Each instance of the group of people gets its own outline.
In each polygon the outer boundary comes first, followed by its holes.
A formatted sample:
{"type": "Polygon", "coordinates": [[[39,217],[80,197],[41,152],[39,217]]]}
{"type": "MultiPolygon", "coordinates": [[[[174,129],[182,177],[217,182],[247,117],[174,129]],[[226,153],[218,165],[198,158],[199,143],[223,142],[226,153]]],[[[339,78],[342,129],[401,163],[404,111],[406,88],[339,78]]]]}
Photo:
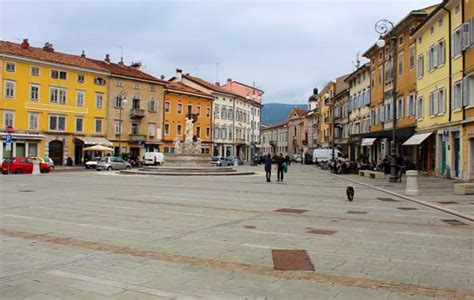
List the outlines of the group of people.
{"type": "Polygon", "coordinates": [[[266,173],[266,180],[267,182],[271,182],[271,177],[272,165],[274,162],[276,166],[275,169],[277,172],[277,182],[283,182],[284,176],[284,172],[285,174],[288,170],[289,162],[289,155],[288,158],[284,157],[282,153],[278,154],[272,158],[271,154],[267,154],[265,161],[264,169],[266,173]]]}

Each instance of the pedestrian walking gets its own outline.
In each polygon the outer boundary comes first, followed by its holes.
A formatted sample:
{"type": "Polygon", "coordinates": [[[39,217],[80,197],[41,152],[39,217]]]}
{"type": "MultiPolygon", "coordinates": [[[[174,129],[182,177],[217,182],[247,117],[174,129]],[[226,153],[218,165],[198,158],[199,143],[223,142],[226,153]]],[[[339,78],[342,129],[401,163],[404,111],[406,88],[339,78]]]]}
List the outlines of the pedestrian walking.
{"type": "Polygon", "coordinates": [[[265,161],[265,164],[264,169],[266,173],[266,180],[267,182],[271,182],[271,174],[272,162],[272,158],[270,154],[267,154],[265,161]]]}
{"type": "Polygon", "coordinates": [[[282,153],[280,153],[279,156],[276,157],[275,161],[276,161],[277,179],[278,182],[283,182],[284,177],[284,173],[285,165],[286,163],[282,153]]]}
{"type": "Polygon", "coordinates": [[[286,155],[285,160],[288,166],[292,165],[291,164],[291,160],[289,155],[286,155]]]}

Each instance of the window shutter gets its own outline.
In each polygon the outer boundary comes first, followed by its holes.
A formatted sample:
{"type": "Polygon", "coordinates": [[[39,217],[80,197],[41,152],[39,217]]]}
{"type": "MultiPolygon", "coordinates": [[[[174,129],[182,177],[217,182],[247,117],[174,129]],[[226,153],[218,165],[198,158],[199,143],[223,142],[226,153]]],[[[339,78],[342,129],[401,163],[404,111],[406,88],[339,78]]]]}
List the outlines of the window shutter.
{"type": "Polygon", "coordinates": [[[452,91],[450,96],[451,102],[450,106],[451,110],[454,110],[455,105],[454,101],[455,103],[454,93],[455,95],[454,89],[455,91],[455,84],[452,84],[452,88],[451,91],[452,91]]]}
{"type": "Polygon", "coordinates": [[[451,54],[451,58],[454,58],[454,35],[452,32],[450,35],[450,44],[451,54]]]}
{"type": "Polygon", "coordinates": [[[462,49],[463,51],[469,48],[471,44],[471,42],[470,37],[471,39],[470,32],[470,22],[467,22],[462,24],[462,49]]]}
{"type": "Polygon", "coordinates": [[[474,47],[474,17],[469,20],[470,27],[469,25],[469,29],[470,43],[469,47],[472,48],[474,47]]]}
{"type": "Polygon", "coordinates": [[[400,119],[403,119],[404,115],[404,102],[402,97],[400,100],[400,107],[398,108],[400,112],[400,119]]]}
{"type": "Polygon", "coordinates": [[[462,81],[462,104],[463,106],[467,106],[468,104],[468,80],[467,82],[468,77],[464,77],[462,81]]]}
{"type": "Polygon", "coordinates": [[[438,96],[439,100],[439,112],[440,114],[444,114],[446,110],[445,107],[446,103],[445,99],[446,97],[445,92],[446,94],[446,90],[444,89],[440,89],[439,92],[438,96]]]}
{"type": "Polygon", "coordinates": [[[439,65],[438,58],[438,46],[436,45],[437,46],[433,46],[433,61],[432,65],[433,69],[437,67],[439,65]]]}

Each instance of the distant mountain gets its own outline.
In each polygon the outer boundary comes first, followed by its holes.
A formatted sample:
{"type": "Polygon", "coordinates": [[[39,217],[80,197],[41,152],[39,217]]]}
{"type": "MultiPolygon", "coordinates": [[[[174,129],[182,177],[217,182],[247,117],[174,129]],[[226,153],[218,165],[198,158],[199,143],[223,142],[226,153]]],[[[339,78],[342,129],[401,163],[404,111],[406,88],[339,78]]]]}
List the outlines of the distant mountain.
{"type": "Polygon", "coordinates": [[[288,115],[291,110],[295,106],[302,109],[307,109],[307,105],[303,104],[294,105],[290,104],[274,103],[263,104],[262,113],[262,125],[268,125],[273,124],[287,120],[288,115]]]}

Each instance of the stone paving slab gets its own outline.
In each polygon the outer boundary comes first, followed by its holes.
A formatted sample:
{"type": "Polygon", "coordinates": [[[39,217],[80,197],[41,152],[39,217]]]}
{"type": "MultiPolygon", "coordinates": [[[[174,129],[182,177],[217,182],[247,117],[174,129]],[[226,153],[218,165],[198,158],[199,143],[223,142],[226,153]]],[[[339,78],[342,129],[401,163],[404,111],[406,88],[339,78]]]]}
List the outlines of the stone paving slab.
{"type": "Polygon", "coordinates": [[[356,187],[356,200],[349,203],[345,197],[346,181],[309,166],[291,166],[283,184],[266,182],[258,167],[238,167],[244,170],[258,171],[257,176],[206,178],[200,177],[126,176],[103,172],[52,173],[44,176],[4,176],[0,182],[2,193],[0,202],[0,297],[8,299],[42,298],[95,299],[224,299],[264,298],[271,299],[396,299],[459,298],[474,297],[472,275],[474,271],[473,256],[473,224],[467,221],[465,226],[451,226],[441,219],[458,219],[440,211],[401,199],[367,187],[356,187]],[[273,269],[272,249],[306,250],[316,271],[278,271],[273,269]],[[376,198],[393,198],[399,202],[383,202],[376,198]],[[317,234],[325,230],[335,231],[332,235],[317,234]],[[361,211],[365,214],[351,214],[347,211],[361,211]],[[400,210],[399,207],[409,207],[417,210],[400,210]],[[281,209],[287,212],[274,212],[281,209]]]}

